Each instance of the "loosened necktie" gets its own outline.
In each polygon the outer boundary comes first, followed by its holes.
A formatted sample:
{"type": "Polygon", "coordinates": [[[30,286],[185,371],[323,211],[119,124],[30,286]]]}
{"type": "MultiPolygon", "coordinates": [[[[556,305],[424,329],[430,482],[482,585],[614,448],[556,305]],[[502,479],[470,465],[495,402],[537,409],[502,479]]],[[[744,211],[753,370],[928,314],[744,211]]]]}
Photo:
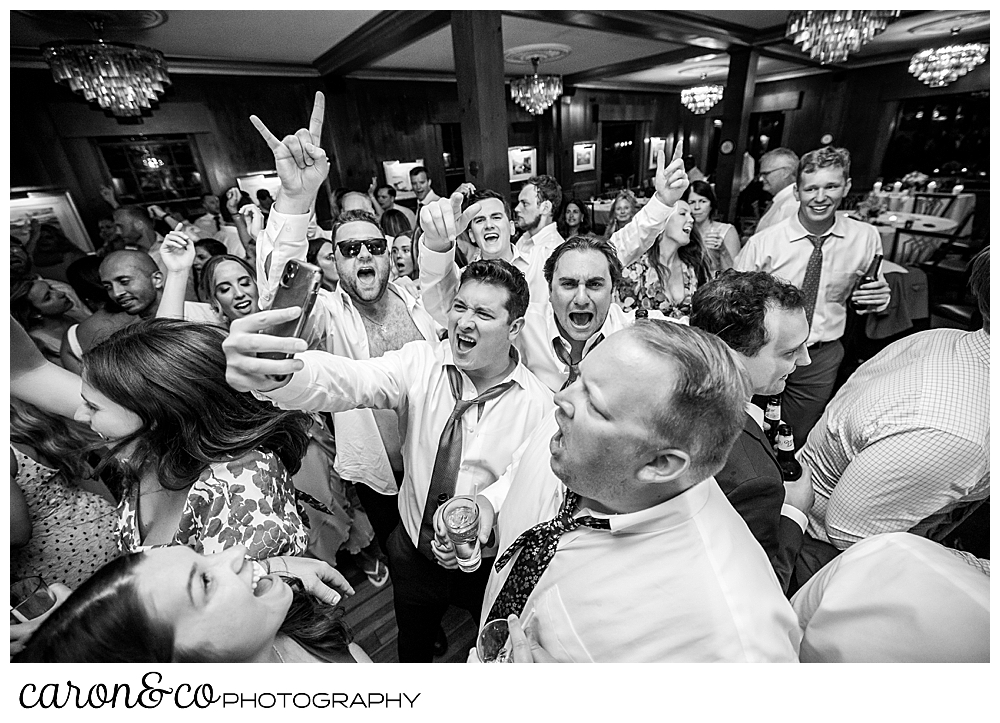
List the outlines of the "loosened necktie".
{"type": "Polygon", "coordinates": [[[552,520],[538,524],[521,534],[496,561],[495,570],[499,573],[519,549],[520,553],[491,608],[487,620],[505,619],[512,614],[520,616],[528,598],[555,554],[559,540],[563,534],[582,526],[598,529],[609,530],[611,525],[607,519],[585,516],[576,518],[572,516],[579,501],[579,495],[567,489],[565,498],[556,517],[552,520]]]}
{"type": "MultiPolygon", "coordinates": [[[[566,365],[569,370],[569,375],[566,381],[561,387],[560,391],[566,388],[576,381],[579,375],[579,362],[573,363],[570,351],[566,349],[563,340],[559,337],[555,337],[552,341],[553,349],[559,361],[566,365]]],[[[604,337],[603,333],[598,333],[593,343],[588,350],[585,350],[584,355],[592,350],[603,341],[604,337]]]]}
{"type": "Polygon", "coordinates": [[[486,402],[502,395],[516,383],[513,379],[490,388],[482,394],[470,400],[463,400],[461,375],[455,366],[447,365],[445,368],[452,393],[456,401],[454,409],[447,421],[441,435],[432,471],[428,494],[425,502],[418,546],[418,550],[433,562],[434,558],[430,545],[434,537],[433,516],[440,502],[454,495],[458,473],[462,457],[462,427],[461,420],[466,411],[474,405],[484,406],[486,402]]]}
{"type": "Polygon", "coordinates": [[[809,234],[808,238],[814,247],[808,261],[802,286],[802,291],[807,319],[811,327],[813,317],[817,300],[823,259],[822,247],[826,237],[816,237],[809,234]]]}

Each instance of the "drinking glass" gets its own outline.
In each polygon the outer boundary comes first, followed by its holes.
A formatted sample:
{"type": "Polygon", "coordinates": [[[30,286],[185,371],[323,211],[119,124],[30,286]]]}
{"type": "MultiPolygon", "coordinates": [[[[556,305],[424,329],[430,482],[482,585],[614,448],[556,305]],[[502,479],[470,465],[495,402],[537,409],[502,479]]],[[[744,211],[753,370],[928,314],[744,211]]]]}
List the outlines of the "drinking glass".
{"type": "Polygon", "coordinates": [[[484,663],[508,663],[513,662],[512,653],[512,645],[510,639],[507,619],[495,619],[486,623],[477,638],[476,649],[480,661],[484,663]]]}
{"type": "Polygon", "coordinates": [[[473,572],[479,568],[481,561],[481,552],[479,538],[479,510],[474,498],[466,496],[458,496],[451,498],[444,506],[443,513],[443,520],[449,537],[455,548],[459,569],[465,572],[473,572]]]}

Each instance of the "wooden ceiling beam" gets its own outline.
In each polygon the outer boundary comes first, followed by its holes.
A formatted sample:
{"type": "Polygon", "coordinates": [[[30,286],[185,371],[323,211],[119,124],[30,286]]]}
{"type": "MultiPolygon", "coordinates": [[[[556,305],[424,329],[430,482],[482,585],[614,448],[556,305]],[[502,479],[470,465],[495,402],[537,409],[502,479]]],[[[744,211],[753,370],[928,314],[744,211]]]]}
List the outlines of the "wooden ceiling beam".
{"type": "Polygon", "coordinates": [[[381,12],[321,56],[313,64],[323,76],[332,75],[342,76],[365,67],[449,25],[452,12],[445,10],[431,10],[409,11],[390,10],[381,12]]]}
{"type": "Polygon", "coordinates": [[[620,76],[664,65],[671,65],[683,62],[699,56],[720,52],[696,46],[690,46],[683,48],[632,60],[597,67],[563,76],[564,85],[574,86],[582,83],[620,76]]]}

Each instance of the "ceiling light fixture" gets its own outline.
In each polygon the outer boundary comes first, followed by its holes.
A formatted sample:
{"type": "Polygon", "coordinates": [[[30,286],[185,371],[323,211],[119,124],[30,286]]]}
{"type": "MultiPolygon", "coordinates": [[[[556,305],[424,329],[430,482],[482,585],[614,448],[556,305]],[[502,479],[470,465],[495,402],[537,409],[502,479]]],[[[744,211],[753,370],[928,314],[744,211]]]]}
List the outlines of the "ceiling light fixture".
{"type": "MultiPolygon", "coordinates": [[[[718,103],[723,98],[723,86],[715,84],[705,84],[693,87],[682,90],[681,95],[681,103],[693,113],[699,115],[705,113],[718,103]]],[[[704,81],[706,77],[706,73],[702,73],[702,80],[704,81]]]]}
{"type": "Polygon", "coordinates": [[[49,63],[55,82],[66,84],[72,91],[80,93],[90,102],[95,102],[118,117],[141,116],[143,109],[149,109],[171,83],[163,53],[152,48],[127,43],[107,42],[102,39],[103,25],[100,21],[90,21],[98,40],[92,42],[76,40],[44,44],[41,48],[43,57],[49,63]]]}
{"type": "Polygon", "coordinates": [[[511,98],[531,113],[535,115],[540,115],[562,95],[563,88],[561,76],[538,76],[539,57],[534,55],[530,58],[533,68],[533,75],[511,80],[511,98]]]}
{"type": "Polygon", "coordinates": [[[786,36],[804,52],[808,52],[813,60],[817,60],[822,64],[845,61],[850,53],[859,51],[862,46],[884,31],[888,24],[899,16],[900,10],[822,10],[818,11],[791,11],[788,18],[786,36]]]}
{"type": "Polygon", "coordinates": [[[933,88],[945,87],[984,62],[990,46],[985,43],[969,43],[971,44],[953,45],[935,49],[925,49],[914,55],[910,61],[909,72],[919,80],[933,88]]]}

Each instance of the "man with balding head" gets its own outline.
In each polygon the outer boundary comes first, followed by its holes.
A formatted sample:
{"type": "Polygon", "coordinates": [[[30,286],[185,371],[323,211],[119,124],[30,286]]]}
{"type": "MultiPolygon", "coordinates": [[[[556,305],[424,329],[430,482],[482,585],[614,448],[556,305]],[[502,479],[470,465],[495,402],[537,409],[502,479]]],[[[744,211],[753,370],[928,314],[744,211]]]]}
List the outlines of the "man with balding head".
{"type": "Polygon", "coordinates": [[[341,203],[341,212],[353,211],[362,211],[374,215],[375,211],[369,198],[363,193],[356,191],[350,191],[343,195],[341,203]]]}

